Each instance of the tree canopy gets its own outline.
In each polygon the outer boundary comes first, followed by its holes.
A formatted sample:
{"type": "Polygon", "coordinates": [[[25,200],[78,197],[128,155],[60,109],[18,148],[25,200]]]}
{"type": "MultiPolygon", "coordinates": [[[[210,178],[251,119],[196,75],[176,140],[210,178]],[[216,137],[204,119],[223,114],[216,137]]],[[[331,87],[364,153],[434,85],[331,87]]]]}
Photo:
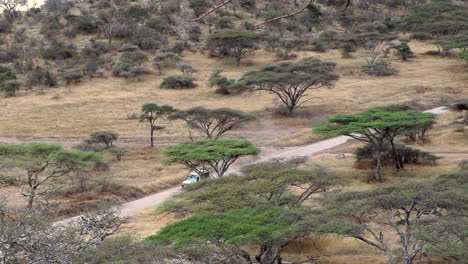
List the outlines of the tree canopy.
{"type": "Polygon", "coordinates": [[[409,182],[381,185],[374,189],[366,191],[349,191],[338,194],[327,203],[326,209],[334,221],[330,221],[321,225],[322,233],[335,233],[356,238],[386,253],[390,263],[395,264],[399,263],[410,264],[428,242],[426,235],[443,221],[450,218],[459,212],[466,214],[466,191],[450,185],[434,181],[425,183],[417,182],[409,182]],[[399,254],[391,250],[388,238],[388,231],[398,235],[400,239],[399,254]],[[374,221],[389,226],[392,230],[384,230],[381,225],[373,225],[374,221]]]}
{"type": "Polygon", "coordinates": [[[57,178],[65,176],[77,171],[92,169],[99,163],[103,163],[103,158],[101,154],[94,152],[88,152],[76,150],[70,150],[64,149],[61,145],[44,143],[33,143],[25,145],[0,145],[0,164],[8,169],[15,168],[25,169],[27,178],[27,187],[22,189],[22,195],[28,197],[28,207],[32,209],[34,200],[39,195],[46,195],[54,190],[48,189],[43,189],[39,188],[53,178],[57,178]]]}
{"type": "Polygon", "coordinates": [[[202,107],[195,107],[185,110],[181,110],[169,116],[169,119],[180,119],[185,121],[189,128],[196,130],[201,136],[210,139],[218,139],[233,129],[239,127],[242,123],[252,121],[256,119],[255,117],[241,111],[228,108],[209,109],[202,107]]]}
{"type": "Polygon", "coordinates": [[[157,130],[161,130],[165,128],[161,126],[156,126],[156,121],[161,118],[165,118],[166,117],[172,113],[176,112],[177,110],[171,106],[167,105],[159,105],[155,103],[147,103],[142,106],[142,113],[140,117],[140,122],[146,122],[150,124],[150,139],[151,147],[154,147],[154,132],[157,130]]]}
{"type": "Polygon", "coordinates": [[[379,108],[372,108],[364,112],[355,114],[339,114],[330,118],[324,123],[314,128],[315,133],[331,136],[338,136],[345,135],[366,143],[372,145],[375,152],[377,162],[375,180],[381,181],[382,173],[381,154],[386,144],[391,144],[393,149],[395,150],[393,142],[396,137],[406,131],[426,126],[434,122],[434,115],[429,113],[421,113],[414,111],[396,111],[389,108],[381,107],[379,108]]]}
{"type": "Polygon", "coordinates": [[[215,53],[219,54],[226,50],[228,55],[234,57],[236,60],[236,64],[238,67],[241,63],[241,60],[252,50],[256,47],[257,43],[263,39],[263,35],[255,32],[247,31],[223,31],[216,33],[212,34],[208,37],[207,44],[208,49],[215,53]]]}
{"type": "Polygon", "coordinates": [[[214,140],[205,139],[207,140],[203,140],[188,142],[183,142],[177,145],[168,147],[161,152],[167,157],[167,163],[180,163],[202,175],[202,170],[211,169],[215,172],[217,177],[222,177],[233,163],[241,157],[249,155],[257,155],[260,151],[260,149],[256,148],[251,142],[243,140],[224,139],[214,140]]]}
{"type": "Polygon", "coordinates": [[[316,58],[307,58],[297,62],[286,62],[275,65],[266,66],[258,70],[246,73],[241,79],[246,85],[250,86],[252,91],[267,91],[276,95],[286,107],[291,114],[298,106],[304,103],[303,99],[312,89],[316,89],[322,87],[331,87],[334,81],[339,80],[339,75],[335,72],[336,63],[332,62],[322,61],[316,58]]]}

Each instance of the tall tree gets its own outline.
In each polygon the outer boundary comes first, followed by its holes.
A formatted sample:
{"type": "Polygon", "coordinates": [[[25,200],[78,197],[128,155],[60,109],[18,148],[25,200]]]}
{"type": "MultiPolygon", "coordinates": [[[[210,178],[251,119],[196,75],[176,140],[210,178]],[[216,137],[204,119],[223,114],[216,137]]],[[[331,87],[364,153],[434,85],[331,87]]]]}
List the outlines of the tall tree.
{"type": "Polygon", "coordinates": [[[156,121],[159,119],[164,118],[177,111],[176,109],[168,105],[160,105],[153,103],[147,103],[142,106],[142,113],[140,117],[140,122],[145,122],[149,123],[150,127],[150,137],[151,147],[154,147],[154,133],[155,131],[164,129],[164,127],[156,125],[156,121]]]}
{"type": "Polygon", "coordinates": [[[218,139],[233,129],[237,128],[243,123],[255,120],[255,117],[241,111],[228,108],[209,109],[202,107],[194,107],[194,108],[179,111],[169,116],[169,119],[180,119],[185,121],[189,128],[196,130],[201,136],[210,139],[218,139]]]}
{"type": "MultiPolygon", "coordinates": [[[[284,248],[296,239],[309,235],[313,231],[313,226],[307,221],[308,217],[313,211],[302,208],[297,208],[291,209],[280,207],[253,209],[248,208],[222,213],[208,213],[196,215],[164,228],[155,235],[148,237],[147,241],[158,244],[195,245],[205,244],[209,243],[226,251],[236,255],[239,259],[238,263],[254,263],[265,264],[270,264],[281,263],[282,258],[281,254],[284,248]],[[255,254],[251,254],[241,247],[243,246],[255,244],[261,245],[255,254]]],[[[316,259],[311,257],[309,260],[316,259]]]]}
{"type": "Polygon", "coordinates": [[[364,191],[349,191],[337,195],[329,201],[326,207],[331,218],[324,218],[324,223],[320,228],[323,233],[333,233],[355,238],[368,244],[385,253],[392,264],[402,263],[407,264],[412,264],[415,258],[428,242],[428,236],[420,235],[432,232],[444,220],[459,212],[466,212],[468,208],[466,202],[467,197],[466,192],[439,182],[408,182],[404,183],[380,185],[375,189],[364,191]],[[393,250],[388,237],[398,235],[399,241],[398,251],[393,250]],[[384,227],[390,227],[390,231],[384,227]]]}
{"type": "Polygon", "coordinates": [[[325,62],[315,58],[307,58],[297,62],[287,62],[275,65],[266,66],[259,70],[246,73],[241,80],[251,87],[251,91],[267,91],[276,95],[286,107],[290,115],[299,106],[304,103],[303,98],[306,97],[311,90],[323,87],[331,87],[334,81],[338,80],[339,77],[335,70],[337,64],[333,62],[325,62]]]}
{"type": "Polygon", "coordinates": [[[183,142],[177,145],[168,147],[161,152],[167,157],[167,162],[172,163],[180,163],[195,171],[201,176],[205,170],[211,169],[216,173],[216,177],[223,177],[231,165],[241,157],[251,155],[257,155],[260,151],[260,149],[256,148],[251,142],[242,140],[222,139],[217,140],[204,140],[188,142],[183,142]]]}
{"type": "Polygon", "coordinates": [[[104,160],[100,154],[93,152],[87,152],[75,150],[66,150],[60,145],[44,143],[33,143],[26,145],[0,145],[0,164],[10,169],[17,168],[25,170],[26,174],[26,187],[22,188],[22,195],[29,198],[27,207],[31,209],[34,201],[37,196],[50,194],[55,189],[45,188],[41,188],[45,185],[50,184],[51,179],[63,177],[77,171],[89,169],[95,167],[97,163],[100,163],[104,160]]]}
{"type": "MultiPolygon", "coordinates": [[[[421,113],[413,111],[394,111],[390,109],[382,108],[372,108],[365,112],[354,114],[340,114],[329,118],[327,122],[314,128],[315,133],[333,136],[345,135],[370,145],[374,151],[376,162],[376,171],[374,179],[378,181],[382,181],[382,154],[387,144],[391,144],[394,151],[396,151],[394,143],[395,138],[406,131],[433,123],[434,115],[429,113],[421,113]]],[[[398,160],[401,158],[396,154],[398,160]]]]}
{"type": "Polygon", "coordinates": [[[208,38],[207,42],[207,46],[209,50],[216,54],[221,54],[226,51],[228,55],[234,57],[236,61],[236,65],[240,66],[242,59],[251,51],[256,48],[258,43],[263,39],[263,35],[254,32],[244,31],[222,31],[222,32],[211,34],[208,38]]]}

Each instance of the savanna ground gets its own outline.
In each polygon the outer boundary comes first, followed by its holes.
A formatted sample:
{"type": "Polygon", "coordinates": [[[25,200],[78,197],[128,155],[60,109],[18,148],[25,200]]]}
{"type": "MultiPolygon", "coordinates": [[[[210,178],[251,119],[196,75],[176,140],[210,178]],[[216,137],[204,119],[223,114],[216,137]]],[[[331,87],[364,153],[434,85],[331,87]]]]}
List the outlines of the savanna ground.
{"type": "MultiPolygon", "coordinates": [[[[141,77],[138,81],[108,77],[92,79],[70,87],[20,93],[16,98],[0,98],[0,136],[13,137],[53,138],[59,141],[79,139],[94,131],[103,130],[116,131],[123,139],[136,139],[139,143],[119,163],[109,156],[112,162],[110,171],[97,180],[104,186],[104,192],[91,191],[59,196],[65,211],[71,214],[99,201],[120,199],[121,201],[134,199],[155,191],[179,184],[187,172],[183,167],[163,164],[160,148],[150,149],[145,147],[148,134],[147,124],[126,118],[134,113],[138,114],[142,103],[152,102],[171,105],[180,109],[201,106],[212,108],[227,107],[238,109],[257,115],[260,120],[232,133],[230,137],[247,139],[262,147],[289,147],[313,142],[323,138],[312,133],[310,128],[332,114],[357,112],[371,107],[399,103],[408,103],[423,110],[442,105],[461,97],[468,97],[468,69],[462,60],[423,55],[428,50],[434,49],[433,45],[414,41],[409,44],[417,56],[405,63],[392,56],[389,60],[400,71],[396,76],[384,77],[371,77],[361,72],[360,68],[364,61],[361,51],[356,53],[353,58],[343,59],[336,49],[325,53],[307,52],[297,52],[300,58],[315,56],[325,60],[337,61],[341,78],[332,89],[324,88],[310,92],[311,100],[304,104],[294,117],[284,117],[274,114],[279,104],[273,96],[262,92],[232,96],[214,95],[214,89],[207,85],[208,78],[214,70],[223,69],[225,75],[231,78],[240,78],[244,72],[276,62],[273,53],[260,50],[246,60],[242,67],[235,67],[231,59],[211,59],[203,54],[184,53],[183,61],[192,65],[199,70],[194,76],[199,87],[189,90],[166,90],[158,88],[163,77],[178,72],[170,69],[161,76],[155,73],[141,77]]],[[[421,180],[455,170],[459,161],[468,158],[468,134],[452,122],[456,119],[454,114],[443,114],[431,134],[429,142],[412,146],[435,153],[448,153],[433,166],[410,166],[398,172],[388,167],[385,171],[385,178],[387,182],[399,181],[410,178],[421,180]]],[[[303,259],[308,256],[321,255],[319,263],[385,263],[385,256],[352,238],[323,237],[301,240],[288,247],[284,256],[288,259],[303,259]]],[[[354,168],[354,159],[349,155],[343,160],[332,153],[310,157],[309,162],[324,165],[349,181],[349,189],[363,189],[373,187],[366,180],[367,171],[354,168]]],[[[162,213],[155,209],[148,209],[131,219],[125,229],[143,237],[180,218],[180,216],[162,213]]],[[[157,135],[157,139],[180,141],[189,135],[183,122],[163,120],[162,125],[167,128],[157,135]]],[[[24,205],[25,200],[19,194],[17,186],[6,186],[1,189],[2,194],[7,194],[14,205],[24,205]]],[[[345,145],[335,149],[331,153],[342,152],[351,153],[361,144],[351,141],[345,145]]]]}

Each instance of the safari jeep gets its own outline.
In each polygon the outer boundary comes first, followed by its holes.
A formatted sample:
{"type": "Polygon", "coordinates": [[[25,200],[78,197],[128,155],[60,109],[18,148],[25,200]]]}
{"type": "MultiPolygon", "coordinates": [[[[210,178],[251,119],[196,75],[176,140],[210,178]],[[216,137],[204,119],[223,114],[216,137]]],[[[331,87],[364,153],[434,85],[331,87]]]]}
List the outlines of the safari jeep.
{"type": "Polygon", "coordinates": [[[200,178],[200,175],[196,172],[194,171],[190,172],[186,179],[182,182],[181,186],[184,187],[186,186],[197,182],[201,180],[199,179],[206,179],[210,177],[210,175],[209,171],[205,171],[207,170],[201,172],[202,174],[200,178]]]}

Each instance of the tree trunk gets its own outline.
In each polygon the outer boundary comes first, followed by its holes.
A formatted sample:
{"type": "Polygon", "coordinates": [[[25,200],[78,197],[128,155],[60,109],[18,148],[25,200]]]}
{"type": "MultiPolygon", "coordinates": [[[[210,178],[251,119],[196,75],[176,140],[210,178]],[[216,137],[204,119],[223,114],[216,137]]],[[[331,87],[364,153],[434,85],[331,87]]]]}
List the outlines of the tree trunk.
{"type": "Polygon", "coordinates": [[[392,150],[394,154],[396,163],[396,168],[399,169],[403,169],[404,167],[404,163],[401,156],[400,156],[399,152],[394,143],[394,139],[390,140],[390,145],[391,143],[392,150]]]}
{"type": "Polygon", "coordinates": [[[154,129],[155,128],[151,127],[150,136],[150,142],[151,144],[150,145],[152,149],[154,146],[154,129]]]}
{"type": "Polygon", "coordinates": [[[237,56],[236,57],[236,66],[238,66],[239,67],[241,63],[241,56],[239,55],[237,56]]]}
{"type": "Polygon", "coordinates": [[[381,151],[379,147],[376,151],[376,169],[375,180],[376,180],[380,182],[382,179],[382,167],[383,169],[382,162],[381,151]]]}
{"type": "Polygon", "coordinates": [[[27,207],[28,209],[32,209],[33,207],[33,203],[35,196],[35,191],[33,190],[32,189],[30,195],[28,199],[28,203],[27,207]]]}

